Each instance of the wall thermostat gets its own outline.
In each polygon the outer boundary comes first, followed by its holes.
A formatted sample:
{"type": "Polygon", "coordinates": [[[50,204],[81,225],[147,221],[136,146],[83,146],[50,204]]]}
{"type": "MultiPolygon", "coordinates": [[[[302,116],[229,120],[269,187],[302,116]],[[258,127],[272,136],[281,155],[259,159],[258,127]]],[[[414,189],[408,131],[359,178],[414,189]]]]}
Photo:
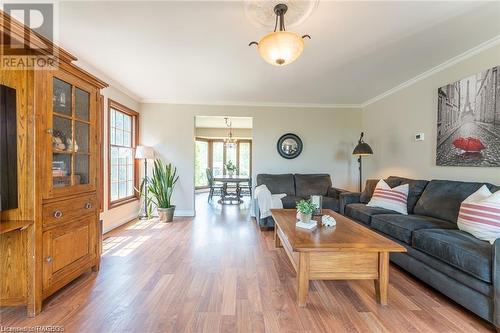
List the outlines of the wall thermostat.
{"type": "Polygon", "coordinates": [[[423,141],[424,139],[424,133],[416,133],[415,136],[415,141],[423,141]]]}

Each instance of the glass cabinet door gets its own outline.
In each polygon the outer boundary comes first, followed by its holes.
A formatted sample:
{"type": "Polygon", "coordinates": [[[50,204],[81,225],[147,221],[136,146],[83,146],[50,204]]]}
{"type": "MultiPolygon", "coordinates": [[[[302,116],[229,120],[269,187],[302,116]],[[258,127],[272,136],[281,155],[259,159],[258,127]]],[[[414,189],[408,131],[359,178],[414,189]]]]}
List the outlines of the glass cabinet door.
{"type": "Polygon", "coordinates": [[[62,188],[74,186],[90,184],[91,171],[90,167],[91,163],[91,144],[90,140],[91,136],[91,92],[85,90],[59,78],[53,77],[52,116],[52,188],[62,188]]]}

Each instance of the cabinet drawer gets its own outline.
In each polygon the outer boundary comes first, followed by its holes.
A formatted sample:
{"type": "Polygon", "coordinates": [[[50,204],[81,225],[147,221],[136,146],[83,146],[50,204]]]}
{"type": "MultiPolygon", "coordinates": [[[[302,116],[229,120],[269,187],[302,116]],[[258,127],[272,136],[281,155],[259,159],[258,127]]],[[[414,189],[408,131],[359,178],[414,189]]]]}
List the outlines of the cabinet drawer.
{"type": "Polygon", "coordinates": [[[89,195],[67,200],[59,201],[43,205],[43,225],[45,226],[57,223],[61,224],[62,223],[70,222],[85,215],[96,212],[96,207],[97,199],[95,194],[89,195]]]}

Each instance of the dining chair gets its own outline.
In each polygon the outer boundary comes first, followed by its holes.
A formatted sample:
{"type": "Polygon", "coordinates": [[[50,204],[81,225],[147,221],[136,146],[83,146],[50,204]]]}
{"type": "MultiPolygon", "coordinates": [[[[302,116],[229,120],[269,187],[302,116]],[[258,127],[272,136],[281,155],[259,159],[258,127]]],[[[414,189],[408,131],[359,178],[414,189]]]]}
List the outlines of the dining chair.
{"type": "Polygon", "coordinates": [[[252,197],[252,181],[251,177],[249,177],[249,181],[244,183],[239,184],[239,195],[242,196],[248,196],[252,197]]]}
{"type": "Polygon", "coordinates": [[[209,187],[209,191],[208,202],[210,202],[211,201],[214,194],[217,195],[222,196],[223,194],[223,184],[217,183],[214,181],[213,170],[207,167],[206,172],[209,187]]]}

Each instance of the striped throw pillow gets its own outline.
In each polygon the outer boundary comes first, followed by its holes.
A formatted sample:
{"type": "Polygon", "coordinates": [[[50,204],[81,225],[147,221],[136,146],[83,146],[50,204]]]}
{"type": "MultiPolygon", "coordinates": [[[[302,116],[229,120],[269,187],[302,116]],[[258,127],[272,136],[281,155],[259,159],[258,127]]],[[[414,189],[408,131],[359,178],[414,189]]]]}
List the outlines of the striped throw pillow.
{"type": "Polygon", "coordinates": [[[485,184],[480,189],[463,201],[461,205],[457,222],[458,228],[463,231],[470,233],[475,237],[482,240],[489,241],[492,245],[496,239],[500,237],[500,190],[492,194],[485,184]]]}
{"type": "Polygon", "coordinates": [[[367,206],[383,208],[390,210],[392,210],[405,215],[408,215],[407,208],[407,202],[409,189],[409,185],[407,184],[402,185],[392,188],[383,180],[380,180],[377,184],[371,199],[367,205],[367,206]]]}

